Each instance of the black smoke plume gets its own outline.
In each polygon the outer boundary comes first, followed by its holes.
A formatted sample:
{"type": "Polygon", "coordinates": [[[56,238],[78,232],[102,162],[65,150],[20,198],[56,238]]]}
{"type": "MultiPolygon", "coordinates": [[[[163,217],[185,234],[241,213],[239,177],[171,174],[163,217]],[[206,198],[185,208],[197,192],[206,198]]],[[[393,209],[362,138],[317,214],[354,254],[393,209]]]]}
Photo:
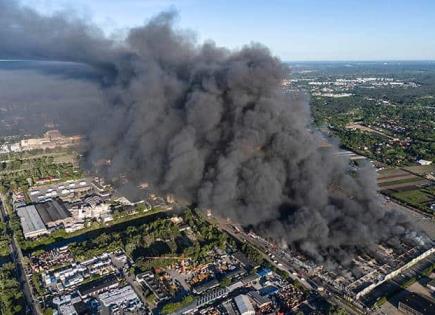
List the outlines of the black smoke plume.
{"type": "Polygon", "coordinates": [[[336,157],[334,149],[320,149],[321,135],[311,127],[310,108],[304,96],[286,94],[281,87],[282,80],[288,76],[287,67],[263,45],[250,44],[234,52],[211,43],[197,44],[190,33],[177,30],[173,25],[174,14],[165,12],[141,27],[131,29],[124,40],[110,40],[96,27],[64,13],[45,18],[10,1],[0,0],[0,58],[24,58],[58,60],[87,63],[99,69],[106,106],[92,126],[89,136],[91,144],[87,156],[90,161],[111,160],[105,171],[108,178],[124,176],[137,183],[147,181],[160,192],[174,194],[178,199],[197,204],[223,217],[228,217],[244,226],[249,226],[264,236],[300,249],[318,261],[331,260],[346,263],[354,252],[384,241],[393,243],[407,233],[408,223],[393,212],[386,212],[378,199],[374,171],[361,169],[356,176],[347,172],[347,161],[336,157]]]}

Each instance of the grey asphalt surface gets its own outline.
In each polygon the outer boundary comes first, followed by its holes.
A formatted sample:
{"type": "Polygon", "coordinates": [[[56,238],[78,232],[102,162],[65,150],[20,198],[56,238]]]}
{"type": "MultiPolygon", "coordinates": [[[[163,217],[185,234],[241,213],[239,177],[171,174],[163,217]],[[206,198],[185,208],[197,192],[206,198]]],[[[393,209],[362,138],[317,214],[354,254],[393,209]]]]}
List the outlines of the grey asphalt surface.
{"type": "MultiPolygon", "coordinates": [[[[26,306],[28,314],[42,314],[42,310],[34,297],[30,283],[23,265],[23,256],[17,240],[14,234],[12,237],[12,242],[10,243],[11,255],[12,259],[15,264],[17,269],[16,269],[22,291],[24,295],[27,304],[26,306]]],[[[0,209],[3,220],[9,224],[9,222],[7,219],[7,214],[3,206],[4,199],[2,194],[0,204],[0,209]]]]}

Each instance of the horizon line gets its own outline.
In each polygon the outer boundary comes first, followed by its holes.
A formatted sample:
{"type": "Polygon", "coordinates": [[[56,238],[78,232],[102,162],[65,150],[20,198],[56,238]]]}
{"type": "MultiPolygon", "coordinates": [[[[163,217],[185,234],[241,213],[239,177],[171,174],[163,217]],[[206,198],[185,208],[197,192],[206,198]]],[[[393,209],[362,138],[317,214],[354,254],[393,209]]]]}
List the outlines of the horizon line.
{"type": "MultiPolygon", "coordinates": [[[[346,62],[353,63],[366,63],[370,62],[383,63],[389,63],[412,62],[422,62],[435,63],[435,59],[301,59],[287,60],[278,57],[284,63],[342,63],[346,62]]],[[[82,62],[72,61],[55,60],[45,59],[6,59],[2,58],[4,59],[0,59],[0,62],[33,62],[31,61],[38,62],[68,63],[75,64],[82,64],[82,62]]]]}
{"type": "Polygon", "coordinates": [[[433,59],[298,59],[291,60],[291,59],[284,60],[282,57],[281,59],[286,63],[292,62],[435,62],[435,58],[433,59]]]}

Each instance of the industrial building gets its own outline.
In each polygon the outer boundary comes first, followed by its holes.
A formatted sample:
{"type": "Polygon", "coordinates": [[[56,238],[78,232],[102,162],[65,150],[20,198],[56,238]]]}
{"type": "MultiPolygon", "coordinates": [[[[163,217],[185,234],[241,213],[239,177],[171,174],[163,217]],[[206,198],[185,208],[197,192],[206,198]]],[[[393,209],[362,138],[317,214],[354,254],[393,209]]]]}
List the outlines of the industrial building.
{"type": "Polygon", "coordinates": [[[170,298],[169,292],[166,289],[160,282],[156,277],[152,271],[147,271],[136,276],[136,280],[143,286],[145,285],[148,289],[149,288],[159,302],[170,298]]]}
{"type": "Polygon", "coordinates": [[[252,291],[247,294],[255,303],[259,308],[262,308],[272,304],[272,300],[266,297],[262,296],[257,292],[259,291],[252,291]]]}
{"type": "Polygon", "coordinates": [[[272,271],[268,268],[261,268],[257,270],[256,273],[261,279],[261,277],[265,277],[271,275],[272,275],[272,271]]]}
{"type": "Polygon", "coordinates": [[[67,209],[62,201],[56,198],[43,203],[37,204],[35,206],[45,225],[50,228],[61,225],[66,225],[73,222],[71,213],[67,209]]]}
{"type": "Polygon", "coordinates": [[[30,199],[34,202],[41,202],[57,197],[61,198],[64,201],[72,201],[76,200],[92,191],[93,187],[88,179],[83,179],[79,180],[76,180],[59,183],[41,187],[34,187],[29,190],[29,195],[30,199]]]}
{"type": "Polygon", "coordinates": [[[35,206],[33,205],[27,205],[29,206],[20,207],[16,209],[18,215],[20,219],[23,232],[25,238],[32,238],[46,234],[50,234],[43,222],[35,206]]]}
{"type": "Polygon", "coordinates": [[[213,278],[193,287],[193,292],[197,294],[201,294],[208,290],[216,287],[219,286],[219,281],[216,280],[218,279],[213,278]]]}
{"type": "Polygon", "coordinates": [[[103,293],[98,296],[98,298],[102,303],[106,307],[110,308],[113,312],[120,308],[135,309],[141,306],[142,304],[139,298],[130,285],[128,285],[121,288],[117,288],[103,293]]]}
{"type": "MultiPolygon", "coordinates": [[[[45,287],[49,287],[54,290],[60,292],[70,288],[75,287],[87,279],[97,276],[103,276],[107,274],[112,274],[115,270],[109,255],[107,252],[103,254],[92,258],[82,262],[69,264],[49,272],[42,272],[42,278],[45,287]]],[[[65,253],[56,252],[56,255],[63,257],[65,253]]],[[[57,258],[53,255],[52,257],[54,261],[57,258]]],[[[36,269],[36,266],[32,266],[32,269],[36,269]]]]}
{"type": "Polygon", "coordinates": [[[76,201],[72,203],[67,203],[66,206],[73,216],[79,219],[90,218],[99,218],[110,213],[109,203],[106,203],[103,198],[98,195],[92,194],[81,200],[76,201]]]}
{"type": "Polygon", "coordinates": [[[110,207],[110,202],[107,202],[111,194],[107,187],[100,186],[98,190],[90,178],[83,178],[78,180],[72,180],[48,185],[33,187],[29,190],[28,194],[44,224],[49,231],[59,228],[64,228],[67,233],[73,232],[85,228],[85,219],[91,219],[100,220],[105,223],[109,222],[113,220],[110,207]]]}
{"type": "Polygon", "coordinates": [[[259,294],[262,296],[268,297],[273,295],[277,293],[279,290],[276,286],[270,285],[263,287],[259,290],[259,294]]]}
{"type": "Polygon", "coordinates": [[[18,151],[38,150],[52,149],[60,147],[65,148],[70,147],[76,145],[80,143],[81,137],[79,136],[72,136],[68,137],[64,136],[57,130],[48,130],[42,138],[38,138],[24,139],[20,141],[20,142],[16,144],[20,146],[18,151]]]}
{"type": "Polygon", "coordinates": [[[84,298],[98,294],[111,289],[116,288],[119,284],[119,282],[117,278],[113,273],[102,278],[83,284],[78,287],[78,292],[80,296],[80,297],[84,298]]]}
{"type": "Polygon", "coordinates": [[[414,293],[410,293],[398,301],[398,309],[405,314],[416,315],[430,315],[435,314],[435,304],[419,295],[414,293]]]}
{"type": "Polygon", "coordinates": [[[211,303],[212,303],[217,300],[226,296],[229,292],[227,288],[214,288],[200,295],[195,301],[183,308],[176,311],[174,314],[178,315],[185,314],[191,314],[198,310],[202,307],[211,303]]]}
{"type": "Polygon", "coordinates": [[[249,296],[243,295],[239,295],[234,298],[234,302],[235,301],[237,308],[238,308],[241,315],[255,315],[255,311],[253,306],[251,302],[248,297],[249,296]]]}
{"type": "Polygon", "coordinates": [[[432,291],[435,291],[435,279],[432,279],[431,281],[427,283],[427,287],[432,291]]]}

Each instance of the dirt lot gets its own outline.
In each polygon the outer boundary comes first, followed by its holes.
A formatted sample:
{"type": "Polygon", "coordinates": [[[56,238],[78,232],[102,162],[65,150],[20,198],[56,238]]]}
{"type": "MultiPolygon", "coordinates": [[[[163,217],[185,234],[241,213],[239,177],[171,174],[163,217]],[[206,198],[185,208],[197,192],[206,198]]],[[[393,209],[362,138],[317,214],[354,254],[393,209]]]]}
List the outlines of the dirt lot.
{"type": "Polygon", "coordinates": [[[419,180],[423,179],[422,178],[404,170],[397,168],[388,168],[378,172],[378,182],[380,186],[388,186],[390,183],[394,185],[394,184],[398,184],[411,182],[419,180]]]}

